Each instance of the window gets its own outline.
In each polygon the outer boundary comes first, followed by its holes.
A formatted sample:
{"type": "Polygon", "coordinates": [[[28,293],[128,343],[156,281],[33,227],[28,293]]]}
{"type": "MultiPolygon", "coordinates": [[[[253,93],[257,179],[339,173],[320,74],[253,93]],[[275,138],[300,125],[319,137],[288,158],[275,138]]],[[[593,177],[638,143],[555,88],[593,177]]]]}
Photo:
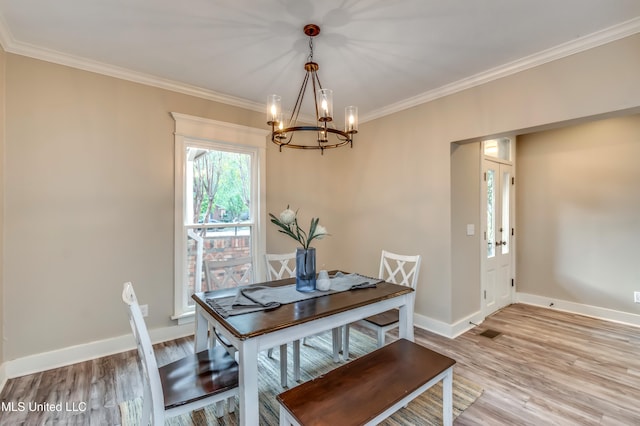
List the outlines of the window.
{"type": "Polygon", "coordinates": [[[512,161],[511,152],[511,138],[507,137],[497,138],[499,139],[483,140],[483,151],[485,156],[495,158],[501,160],[508,161],[512,161]]]}
{"type": "Polygon", "coordinates": [[[191,296],[195,292],[211,289],[231,287],[251,283],[263,275],[261,260],[265,251],[265,242],[264,175],[266,131],[175,113],[171,113],[176,121],[175,144],[175,236],[174,319],[191,318],[194,308],[191,296]]]}

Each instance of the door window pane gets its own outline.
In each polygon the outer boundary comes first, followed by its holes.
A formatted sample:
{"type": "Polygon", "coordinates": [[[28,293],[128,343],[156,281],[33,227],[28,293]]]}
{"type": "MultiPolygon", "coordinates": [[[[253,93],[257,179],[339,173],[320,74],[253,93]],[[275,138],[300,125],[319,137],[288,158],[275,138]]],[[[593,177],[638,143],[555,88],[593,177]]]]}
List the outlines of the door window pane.
{"type": "Polygon", "coordinates": [[[503,172],[502,189],[502,198],[501,202],[502,206],[502,210],[501,239],[502,243],[501,248],[502,254],[508,254],[510,250],[510,224],[509,220],[510,214],[510,192],[511,186],[510,184],[511,176],[509,172],[503,172]]]}
{"type": "Polygon", "coordinates": [[[487,241],[488,245],[487,250],[487,257],[491,258],[495,256],[496,226],[496,211],[495,188],[496,184],[495,179],[495,170],[489,169],[486,174],[487,188],[487,241]]]}

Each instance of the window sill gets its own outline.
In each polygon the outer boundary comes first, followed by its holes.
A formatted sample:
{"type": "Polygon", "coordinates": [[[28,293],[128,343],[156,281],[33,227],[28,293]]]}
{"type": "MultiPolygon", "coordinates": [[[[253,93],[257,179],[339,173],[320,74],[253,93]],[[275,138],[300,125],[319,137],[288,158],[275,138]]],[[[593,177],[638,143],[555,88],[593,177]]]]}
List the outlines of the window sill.
{"type": "Polygon", "coordinates": [[[178,325],[193,323],[195,320],[195,314],[192,310],[192,312],[188,312],[177,315],[174,315],[170,317],[173,320],[177,320],[178,325]]]}

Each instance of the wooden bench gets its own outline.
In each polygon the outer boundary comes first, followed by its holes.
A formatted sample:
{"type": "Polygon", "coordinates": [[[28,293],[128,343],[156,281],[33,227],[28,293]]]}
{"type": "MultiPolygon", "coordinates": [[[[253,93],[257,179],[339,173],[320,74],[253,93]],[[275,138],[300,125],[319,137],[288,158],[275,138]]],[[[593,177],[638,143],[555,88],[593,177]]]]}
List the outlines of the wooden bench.
{"type": "Polygon", "coordinates": [[[452,380],[454,360],[405,339],[401,339],[339,367],[322,376],[279,394],[277,398],[280,405],[280,426],[290,425],[319,426],[375,425],[391,415],[438,382],[443,380],[443,425],[452,425],[452,380]]]}

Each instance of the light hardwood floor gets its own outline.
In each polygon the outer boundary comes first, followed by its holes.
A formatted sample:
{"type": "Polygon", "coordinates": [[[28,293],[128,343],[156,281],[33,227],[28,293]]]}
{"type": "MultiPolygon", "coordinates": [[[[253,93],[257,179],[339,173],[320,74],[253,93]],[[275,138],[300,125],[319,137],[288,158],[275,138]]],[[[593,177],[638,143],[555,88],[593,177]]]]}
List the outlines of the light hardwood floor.
{"type": "MultiPolygon", "coordinates": [[[[454,422],[459,425],[640,425],[640,328],[634,327],[522,304],[514,304],[486,319],[485,323],[452,340],[416,328],[416,341],[457,360],[455,372],[474,381],[484,388],[484,394],[454,422]],[[493,339],[479,335],[488,328],[502,333],[493,339]]],[[[134,351],[116,355],[10,380],[0,395],[0,402],[13,404],[48,401],[54,403],[87,403],[87,412],[72,412],[44,411],[28,413],[17,410],[0,412],[0,425],[34,424],[109,425],[119,424],[118,403],[141,395],[141,385],[134,351]]],[[[160,365],[192,351],[192,339],[187,338],[156,345],[160,365]]]]}

